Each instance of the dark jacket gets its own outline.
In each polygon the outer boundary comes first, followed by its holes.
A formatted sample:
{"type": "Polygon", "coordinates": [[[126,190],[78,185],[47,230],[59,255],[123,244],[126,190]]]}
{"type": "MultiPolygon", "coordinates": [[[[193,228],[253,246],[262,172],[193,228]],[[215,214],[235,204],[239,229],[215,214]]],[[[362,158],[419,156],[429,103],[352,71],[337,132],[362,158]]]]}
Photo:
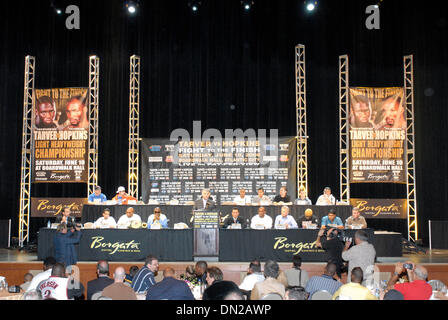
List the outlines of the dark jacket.
{"type": "Polygon", "coordinates": [[[188,285],[184,281],[175,279],[172,277],[167,277],[160,282],[154,285],[147,290],[146,300],[194,300],[194,297],[188,285]]]}
{"type": "MultiPolygon", "coordinates": [[[[204,210],[203,205],[203,200],[202,198],[200,199],[195,201],[194,204],[193,210],[204,210]]],[[[216,203],[212,200],[209,198],[206,203],[206,207],[205,210],[212,210],[216,208],[216,203]]]]}
{"type": "Polygon", "coordinates": [[[79,243],[81,235],[81,232],[77,231],[73,232],[73,233],[69,231],[65,234],[58,232],[54,237],[54,249],[55,257],[56,261],[64,263],[66,267],[70,265],[75,265],[77,262],[77,253],[74,244],[79,243]]]}
{"type": "MultiPolygon", "coordinates": [[[[234,219],[231,215],[225,219],[223,224],[223,228],[227,228],[233,224],[234,223],[234,219]]],[[[241,228],[244,229],[246,228],[246,223],[242,217],[240,216],[238,216],[236,220],[237,220],[236,224],[237,223],[241,224],[241,228]]]]}
{"type": "Polygon", "coordinates": [[[94,293],[103,291],[104,288],[114,283],[114,280],[110,278],[105,276],[104,276],[99,277],[99,278],[92,280],[87,283],[87,300],[91,300],[91,298],[94,293]]]}

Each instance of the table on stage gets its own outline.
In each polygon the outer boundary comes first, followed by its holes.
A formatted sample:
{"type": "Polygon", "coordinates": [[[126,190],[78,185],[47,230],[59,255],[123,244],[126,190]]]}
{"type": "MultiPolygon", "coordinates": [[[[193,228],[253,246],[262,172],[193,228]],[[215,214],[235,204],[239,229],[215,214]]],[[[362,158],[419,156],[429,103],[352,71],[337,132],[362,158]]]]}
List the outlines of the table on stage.
{"type": "MultiPolygon", "coordinates": [[[[80,243],[76,247],[78,254],[78,261],[96,261],[104,259],[110,261],[143,261],[148,254],[152,254],[158,257],[160,261],[193,261],[193,229],[178,230],[172,229],[154,230],[138,229],[134,230],[106,229],[83,229],[80,243]]],[[[235,230],[219,229],[219,261],[223,262],[240,261],[249,261],[254,258],[273,259],[279,262],[290,262],[295,253],[299,254],[305,262],[326,262],[326,251],[315,247],[318,230],[307,229],[275,230],[255,230],[245,229],[235,230]]],[[[39,230],[38,241],[38,259],[43,260],[48,256],[54,255],[53,246],[53,240],[56,230],[43,228],[39,230]]],[[[373,229],[366,229],[370,242],[374,243],[375,247],[389,251],[379,252],[377,256],[401,256],[401,252],[393,252],[390,248],[396,247],[386,243],[393,239],[384,235],[376,240],[373,229]]],[[[353,237],[356,230],[345,230],[346,236],[353,237]]]]}
{"type": "MultiPolygon", "coordinates": [[[[83,205],[81,223],[90,222],[94,222],[103,215],[102,213],[105,208],[110,208],[110,215],[117,221],[121,216],[125,214],[127,207],[134,207],[135,213],[139,215],[144,223],[154,211],[154,207],[160,207],[163,214],[167,215],[168,223],[168,227],[172,228],[177,223],[181,222],[185,223],[192,228],[193,210],[193,206],[177,205],[114,205],[110,206],[104,205],[83,205]]],[[[330,209],[334,209],[336,213],[343,221],[351,215],[352,206],[341,205],[335,206],[309,206],[294,205],[288,206],[290,209],[290,215],[297,219],[304,215],[305,210],[309,208],[312,209],[314,215],[320,220],[327,215],[330,209]]],[[[225,218],[231,215],[231,211],[235,207],[239,208],[240,215],[245,221],[250,220],[253,216],[257,215],[259,206],[243,206],[221,205],[214,210],[220,213],[220,219],[222,223],[225,218]]],[[[265,206],[267,215],[269,215],[274,221],[276,216],[280,214],[281,206],[265,206]]]]}

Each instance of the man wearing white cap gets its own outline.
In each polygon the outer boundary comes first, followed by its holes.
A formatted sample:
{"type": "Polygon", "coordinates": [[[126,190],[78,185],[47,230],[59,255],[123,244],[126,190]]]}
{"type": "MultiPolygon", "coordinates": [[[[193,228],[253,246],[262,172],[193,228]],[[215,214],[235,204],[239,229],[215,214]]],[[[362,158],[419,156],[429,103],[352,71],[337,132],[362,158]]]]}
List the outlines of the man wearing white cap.
{"type": "Polygon", "coordinates": [[[131,200],[137,200],[136,198],[127,194],[124,187],[122,186],[120,186],[117,191],[117,195],[111,199],[114,200],[118,203],[116,204],[128,204],[128,201],[131,200]]]}

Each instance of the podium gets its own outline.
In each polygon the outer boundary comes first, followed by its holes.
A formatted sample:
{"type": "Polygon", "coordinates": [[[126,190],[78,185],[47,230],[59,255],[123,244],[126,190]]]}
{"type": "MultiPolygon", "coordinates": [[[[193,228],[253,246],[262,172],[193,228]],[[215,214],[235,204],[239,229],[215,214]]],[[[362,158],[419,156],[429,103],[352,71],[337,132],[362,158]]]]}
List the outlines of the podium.
{"type": "Polygon", "coordinates": [[[219,261],[219,212],[196,210],[193,213],[193,226],[194,232],[193,239],[194,243],[193,248],[193,255],[194,261],[204,260],[205,261],[211,261],[215,262],[219,261]]]}

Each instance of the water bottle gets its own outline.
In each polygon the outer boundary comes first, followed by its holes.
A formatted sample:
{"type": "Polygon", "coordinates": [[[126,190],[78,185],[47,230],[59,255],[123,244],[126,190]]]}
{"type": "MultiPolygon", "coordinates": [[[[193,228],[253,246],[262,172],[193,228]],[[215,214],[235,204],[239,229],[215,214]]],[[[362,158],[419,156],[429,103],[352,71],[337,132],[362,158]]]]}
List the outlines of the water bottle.
{"type": "Polygon", "coordinates": [[[246,219],[246,229],[250,229],[250,223],[249,219],[246,219]]]}
{"type": "Polygon", "coordinates": [[[122,197],[120,196],[116,199],[118,199],[118,204],[121,205],[122,203],[122,197]]]}
{"type": "Polygon", "coordinates": [[[49,219],[48,218],[47,227],[47,228],[51,228],[51,223],[49,219]]]}

